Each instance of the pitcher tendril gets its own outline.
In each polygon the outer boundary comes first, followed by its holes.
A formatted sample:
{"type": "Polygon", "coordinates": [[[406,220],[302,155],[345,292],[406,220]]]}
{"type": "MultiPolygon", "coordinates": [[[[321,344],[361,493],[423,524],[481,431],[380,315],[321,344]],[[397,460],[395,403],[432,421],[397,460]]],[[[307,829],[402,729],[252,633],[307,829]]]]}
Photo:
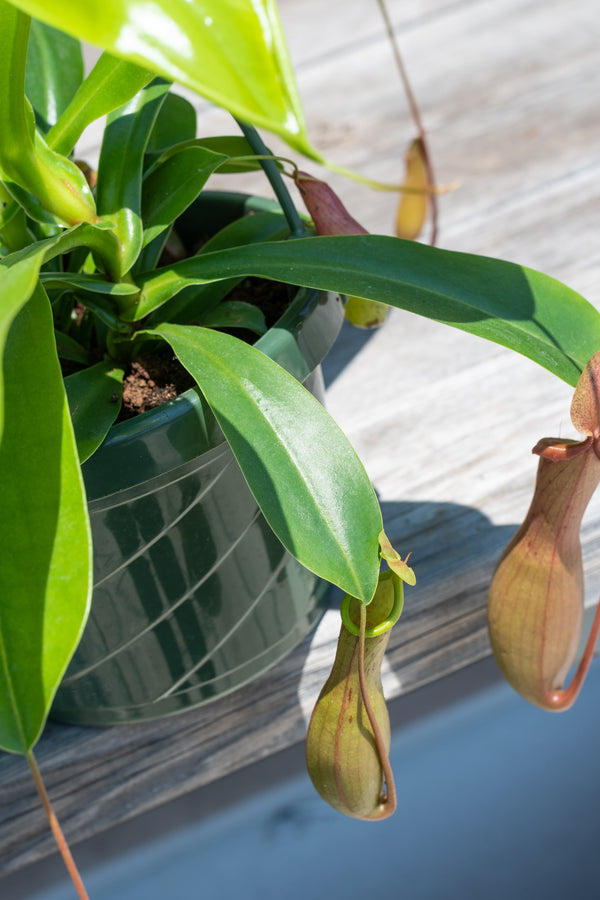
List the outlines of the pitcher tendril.
{"type": "Polygon", "coordinates": [[[360,612],[360,627],[358,665],[359,680],[362,700],[366,710],[368,718],[372,728],[383,774],[384,789],[380,795],[381,809],[381,815],[377,817],[382,819],[390,816],[395,812],[397,805],[397,797],[393,772],[389,757],[389,751],[370,702],[366,681],[364,665],[367,609],[365,605],[361,603],[360,612]]]}

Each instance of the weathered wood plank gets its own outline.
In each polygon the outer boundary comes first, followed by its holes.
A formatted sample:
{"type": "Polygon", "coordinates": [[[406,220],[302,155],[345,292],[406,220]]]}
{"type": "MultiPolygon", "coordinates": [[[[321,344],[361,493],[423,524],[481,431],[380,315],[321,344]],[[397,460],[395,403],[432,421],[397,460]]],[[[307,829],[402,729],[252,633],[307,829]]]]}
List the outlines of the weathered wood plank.
{"type": "MultiPolygon", "coordinates": [[[[387,532],[402,552],[412,551],[419,584],[407,594],[406,611],[391,640],[385,683],[388,696],[396,696],[487,655],[484,598],[495,560],[527,508],[536,467],[529,448],[544,434],[571,434],[568,416],[570,390],[543,371],[505,350],[395,310],[383,330],[371,335],[345,329],[326,365],[329,408],[356,446],[380,495],[387,532]]],[[[439,182],[461,181],[460,189],[441,199],[441,246],[507,257],[550,272],[598,302],[600,281],[597,253],[600,125],[596,111],[598,19],[596,1],[480,0],[390,0],[390,7],[430,136],[439,182]]],[[[38,758],[66,832],[74,841],[89,836],[300,740],[307,715],[331,663],[339,620],[332,610],[312,636],[269,675],[219,702],[163,722],[98,730],[50,724],[39,746],[38,758]]],[[[374,178],[399,181],[403,148],[414,134],[373,0],[331,0],[325,7],[320,0],[281,0],[281,14],[287,26],[313,140],[323,153],[374,178]]],[[[22,759],[0,754],[0,867],[9,872],[54,849],[22,759]]],[[[331,180],[356,216],[372,231],[390,232],[396,199],[334,175],[331,180]]],[[[600,590],[600,510],[597,501],[586,518],[584,546],[590,602],[600,590]]],[[[232,128],[228,117],[199,103],[201,131],[232,128]]],[[[261,178],[226,178],[227,187],[263,190],[261,178]]],[[[98,139],[92,131],[82,146],[93,154],[98,139]]]]}

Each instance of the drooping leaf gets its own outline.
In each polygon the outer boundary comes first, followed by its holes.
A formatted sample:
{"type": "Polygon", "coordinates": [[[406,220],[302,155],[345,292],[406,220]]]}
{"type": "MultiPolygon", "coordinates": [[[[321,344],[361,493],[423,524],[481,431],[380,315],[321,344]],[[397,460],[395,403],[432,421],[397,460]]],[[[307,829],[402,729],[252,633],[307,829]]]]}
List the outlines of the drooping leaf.
{"type": "MultiPolygon", "coordinates": [[[[198,252],[204,253],[229,247],[284,238],[290,231],[281,211],[263,211],[259,210],[250,215],[245,215],[228,224],[206,241],[198,252]]],[[[185,324],[195,322],[212,309],[242,280],[242,276],[190,287],[179,292],[149,319],[152,324],[164,320],[185,324]]]]}
{"type": "Polygon", "coordinates": [[[80,462],[82,463],[91,456],[100,445],[118,416],[121,406],[122,395],[123,369],[116,367],[110,362],[104,361],[66,377],[64,381],[80,462]]]}
{"type": "Polygon", "coordinates": [[[86,618],[91,590],[91,543],[85,494],[64,389],[54,346],[54,334],[50,306],[42,288],[38,286],[14,318],[8,332],[2,362],[4,425],[0,447],[0,546],[0,746],[9,752],[24,753],[34,745],[43,727],[53,697],[80,636],[86,618]]]}
{"type": "Polygon", "coordinates": [[[150,5],[141,5],[135,0],[90,0],[83,4],[77,0],[17,0],[16,5],[27,13],[67,32],[192,89],[242,119],[282,135],[289,144],[316,159],[320,158],[308,141],[300,102],[275,0],[205,0],[201,3],[191,3],[186,0],[156,0],[150,5]]]}
{"type": "Polygon", "coordinates": [[[263,245],[240,247],[200,255],[155,272],[140,280],[142,293],[139,304],[127,314],[135,321],[186,286],[248,274],[367,298],[410,311],[506,346],[537,362],[567,383],[575,385],[586,363],[600,345],[600,313],[579,294],[553,278],[526,267],[501,260],[440,249],[380,235],[350,235],[339,237],[311,237],[263,245]]]}
{"type": "Polygon", "coordinates": [[[35,111],[38,125],[44,133],[54,125],[72,100],[83,79],[84,72],[82,52],[80,42],[67,34],[34,19],[31,28],[28,51],[25,86],[26,94],[35,111]]]}
{"type": "MultiPolygon", "coordinates": [[[[80,248],[86,248],[92,250],[104,259],[110,259],[118,252],[117,240],[111,223],[99,222],[98,224],[82,223],[46,239],[30,245],[5,257],[3,263],[9,268],[24,260],[35,261],[36,266],[50,262],[59,256],[80,248]]],[[[118,290],[111,292],[114,296],[120,296],[124,292],[118,290]]],[[[56,273],[51,273],[50,278],[54,277],[56,273]]]]}
{"type": "Polygon", "coordinates": [[[226,334],[199,327],[164,324],[150,333],[162,336],[172,347],[178,358],[196,380],[212,409],[268,522],[284,545],[307,568],[366,602],[371,600],[377,583],[379,567],[378,536],[381,530],[381,515],[375,494],[363,467],[346,437],[319,402],[288,373],[258,350],[226,334]]]}

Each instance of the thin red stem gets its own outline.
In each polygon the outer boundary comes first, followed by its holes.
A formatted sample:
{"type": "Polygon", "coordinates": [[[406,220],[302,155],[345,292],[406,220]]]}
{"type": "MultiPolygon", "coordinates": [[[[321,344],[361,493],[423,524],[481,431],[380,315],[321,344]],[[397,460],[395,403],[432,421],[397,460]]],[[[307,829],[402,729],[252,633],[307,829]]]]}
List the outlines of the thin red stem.
{"type": "Polygon", "coordinates": [[[386,791],[386,795],[377,814],[373,815],[373,819],[383,819],[389,817],[395,812],[397,804],[397,798],[394,777],[385,740],[382,734],[371,705],[368,695],[364,665],[366,629],[366,606],[361,602],[360,613],[360,622],[358,668],[359,682],[363,703],[373,732],[376,746],[382,768],[386,791]]]}
{"type": "MultiPolygon", "coordinates": [[[[427,137],[418,105],[405,67],[402,58],[391,20],[384,0],[377,0],[391,45],[394,59],[400,75],[409,107],[423,150],[423,155],[429,185],[432,189],[435,184],[435,179],[427,137]]],[[[430,243],[433,247],[437,243],[439,215],[437,197],[433,190],[430,195],[430,199],[432,222],[432,227],[430,243]]]]}
{"type": "Polygon", "coordinates": [[[80,899],[81,900],[90,900],[80,876],[69,847],[53,809],[38,766],[32,750],[26,753],[26,758],[37,790],[59,850],[63,858],[65,865],[80,899]]]}
{"type": "Polygon", "coordinates": [[[562,690],[551,693],[547,698],[549,707],[553,711],[565,711],[573,705],[580,691],[594,656],[594,652],[600,631],[600,600],[597,606],[592,625],[580,663],[568,687],[562,690]]]}

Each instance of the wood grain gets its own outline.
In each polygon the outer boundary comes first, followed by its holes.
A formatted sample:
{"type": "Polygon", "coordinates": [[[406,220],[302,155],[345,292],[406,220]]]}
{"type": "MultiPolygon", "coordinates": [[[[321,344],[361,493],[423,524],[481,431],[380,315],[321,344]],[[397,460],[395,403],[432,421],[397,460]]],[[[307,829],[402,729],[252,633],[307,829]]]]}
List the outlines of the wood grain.
{"type": "MultiPolygon", "coordinates": [[[[484,610],[487,585],[497,557],[528,507],[536,465],[529,450],[542,435],[572,435],[568,415],[570,390],[533,364],[500,348],[395,310],[382,330],[368,335],[345,328],[325,367],[329,409],[353,441],[378,491],[389,536],[402,553],[410,550],[419,581],[406,597],[406,610],[390,644],[385,686],[389,696],[397,696],[489,654],[484,610]]],[[[460,181],[460,187],[440,200],[442,247],[501,256],[549,272],[599,303],[598,217],[600,184],[597,50],[600,27],[595,0],[501,0],[388,0],[429,135],[439,182],[460,181]]],[[[97,730],[49,724],[36,754],[66,834],[75,842],[303,739],[306,717],[331,664],[339,620],[333,607],[315,633],[271,673],[219,702],[162,722],[97,730]]],[[[401,179],[403,151],[414,133],[373,0],[281,0],[281,13],[288,32],[313,142],[329,158],[371,177],[396,182],[401,179]]],[[[54,850],[23,760],[0,754],[0,867],[10,872],[54,850]]],[[[390,233],[396,198],[334,175],[330,180],[354,214],[369,230],[390,233]]],[[[596,500],[585,519],[583,542],[590,604],[600,591],[600,508],[596,500]]],[[[198,101],[200,130],[232,130],[228,117],[198,101]]],[[[225,186],[263,191],[261,179],[231,177],[225,186]]],[[[97,133],[92,130],[81,146],[90,158],[97,150],[97,133]]]]}

